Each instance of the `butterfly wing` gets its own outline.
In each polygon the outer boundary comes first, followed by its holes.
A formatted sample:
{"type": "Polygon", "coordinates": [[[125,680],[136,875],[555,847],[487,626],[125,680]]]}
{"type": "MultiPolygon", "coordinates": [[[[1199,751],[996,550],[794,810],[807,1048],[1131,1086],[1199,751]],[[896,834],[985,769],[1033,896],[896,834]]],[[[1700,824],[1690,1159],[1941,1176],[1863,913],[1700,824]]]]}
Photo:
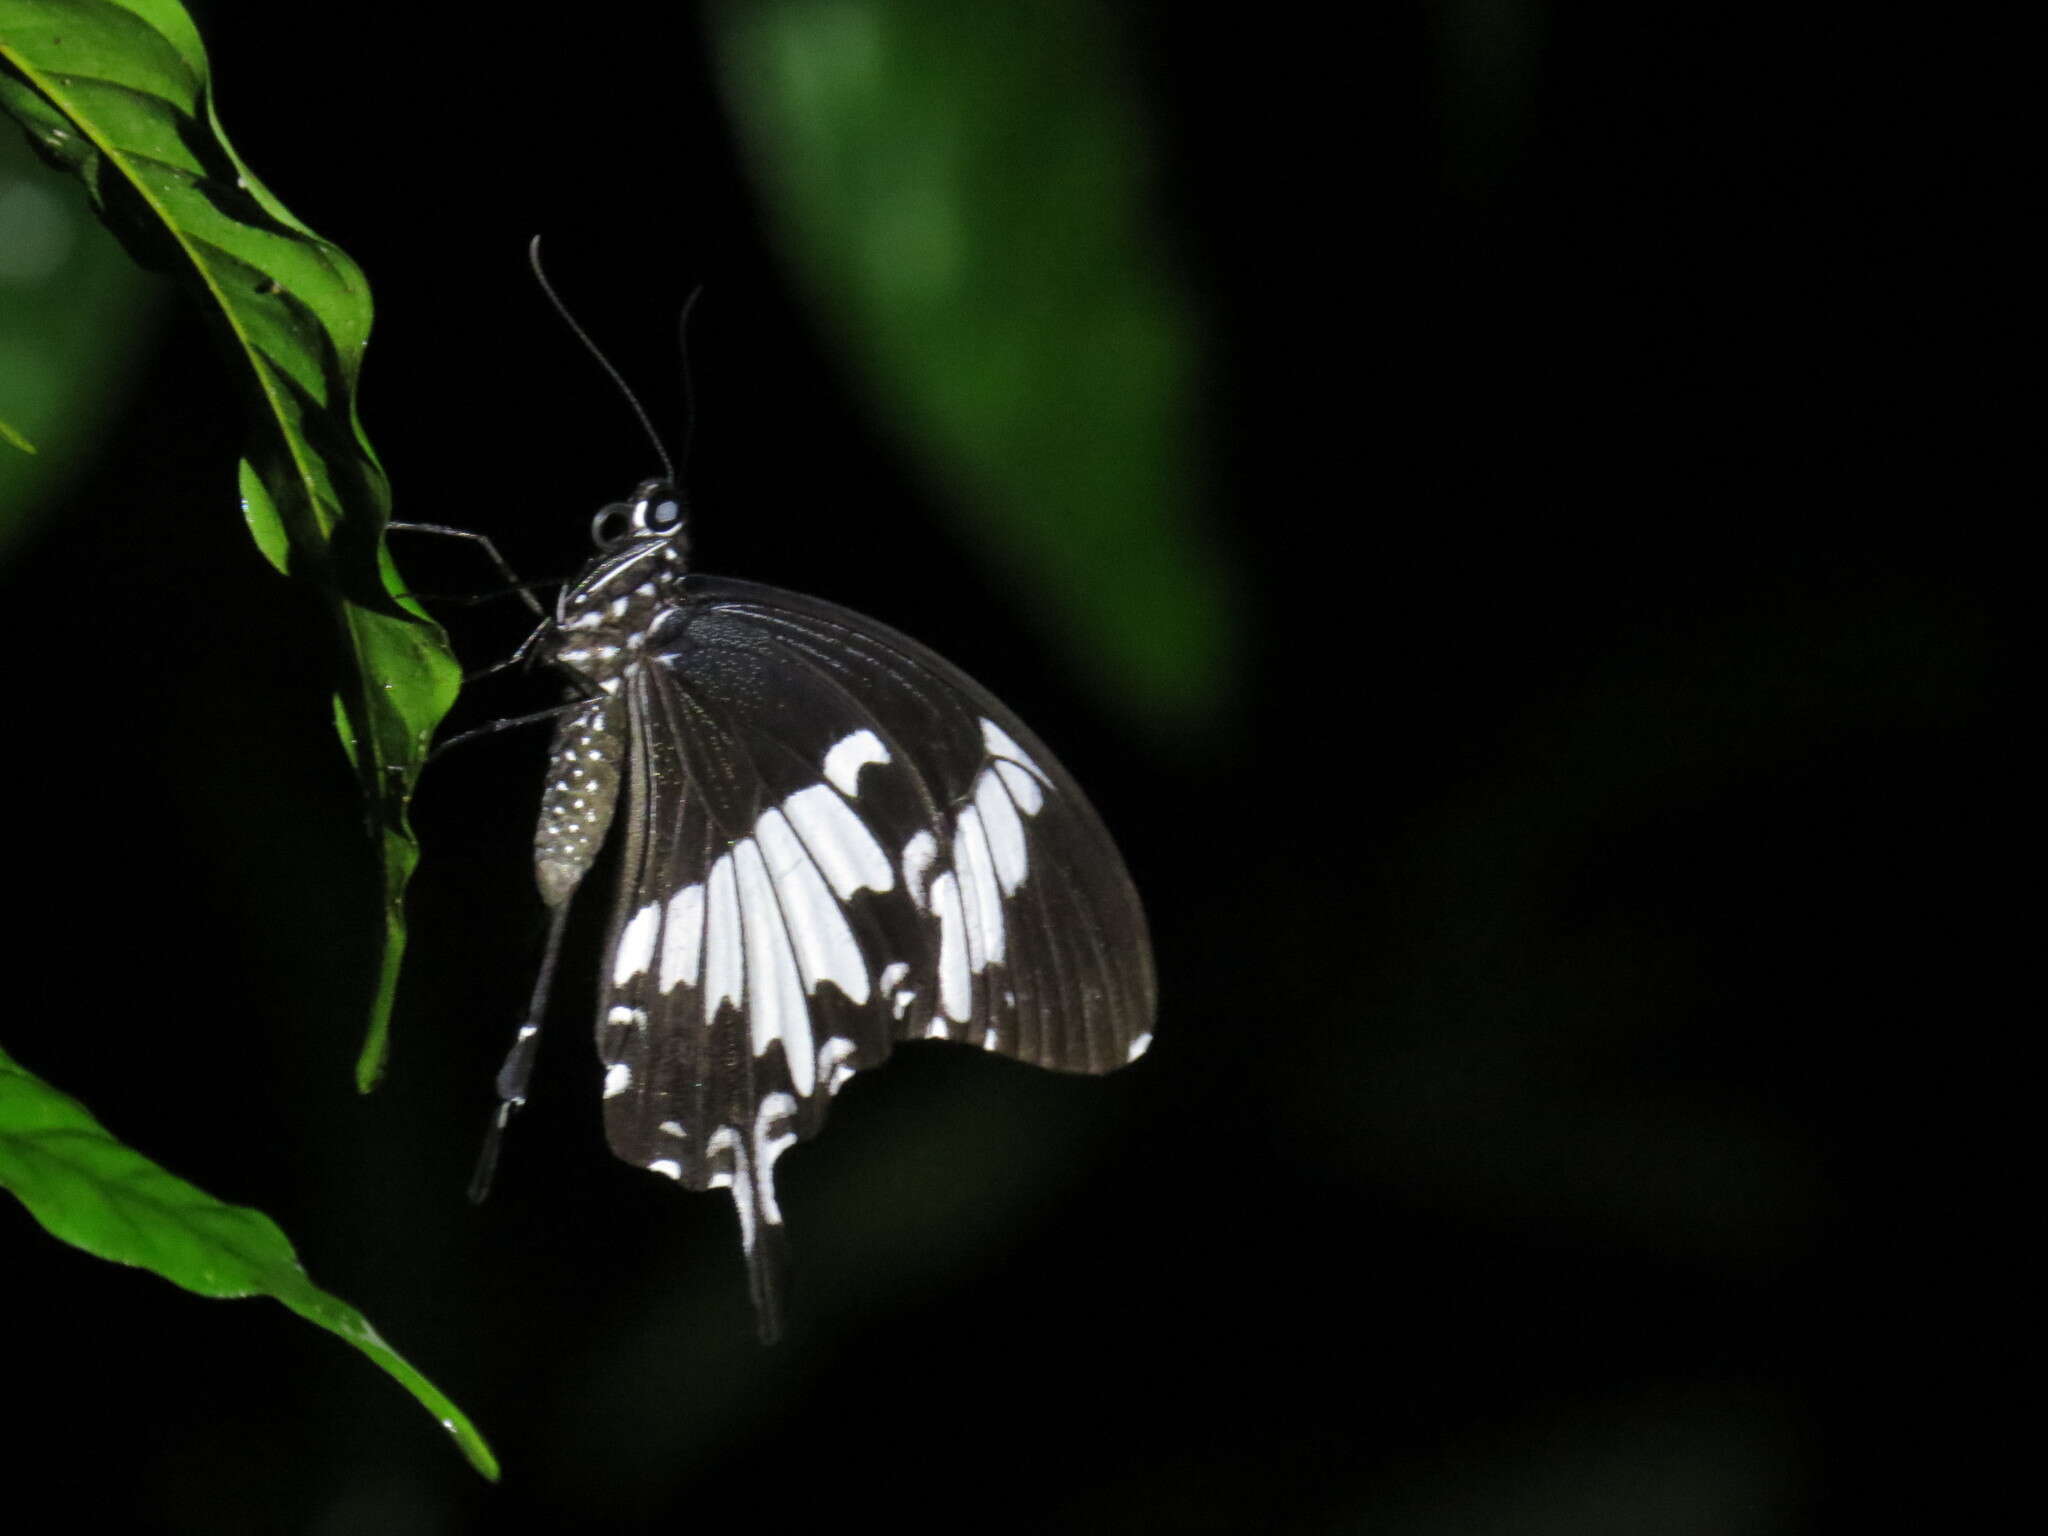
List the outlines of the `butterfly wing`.
{"type": "Polygon", "coordinates": [[[622,891],[601,975],[598,1031],[609,1141],[620,1157],[699,1189],[732,1189],[765,1335],[779,1318],[781,1220],[772,1185],[775,1159],[821,1126],[830,1099],[855,1072],[881,1063],[897,1040],[943,1037],[1054,1069],[1102,1073],[1130,1061],[1149,1044],[1156,993],[1144,913],[1117,850],[1081,790],[1015,715],[954,667],[908,637],[828,603],[748,583],[694,575],[648,638],[647,660],[625,680],[629,728],[622,891]]]}

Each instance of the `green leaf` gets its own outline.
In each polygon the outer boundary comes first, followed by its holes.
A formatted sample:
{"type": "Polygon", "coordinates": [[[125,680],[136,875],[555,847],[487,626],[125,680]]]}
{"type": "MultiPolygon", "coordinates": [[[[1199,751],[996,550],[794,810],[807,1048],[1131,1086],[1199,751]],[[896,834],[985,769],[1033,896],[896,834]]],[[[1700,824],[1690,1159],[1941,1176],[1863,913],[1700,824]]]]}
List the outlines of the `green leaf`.
{"type": "Polygon", "coordinates": [[[35,445],[25,436],[14,428],[5,419],[0,419],[0,440],[14,447],[25,454],[34,455],[37,451],[35,445]]]}
{"type": "Polygon", "coordinates": [[[281,1228],[257,1210],[224,1204],[113,1138],[82,1105],[31,1074],[0,1050],[0,1180],[51,1234],[103,1259],[145,1268],[199,1295],[221,1298],[269,1295],[308,1321],[341,1337],[398,1380],[449,1432],[473,1467],[495,1481],[499,1466],[487,1443],[456,1406],[382,1339],[361,1313],[311,1283],[281,1228]]]}
{"type": "Polygon", "coordinates": [[[386,479],[356,420],[355,393],[372,311],[367,283],[344,251],[308,231],[243,164],[222,134],[211,100],[206,56],[191,18],[175,0],[0,0],[0,106],[18,118],[45,159],[79,178],[102,217],[140,261],[175,272],[201,302],[250,393],[250,433],[240,479],[242,509],[259,548],[272,564],[320,590],[355,666],[339,698],[344,741],[364,790],[383,868],[386,950],[356,1077],[367,1090],[386,1058],[389,1012],[404,943],[403,892],[418,855],[406,812],[433,728],[452,702],[460,675],[442,632],[403,592],[381,540],[390,502],[386,479]]]}
{"type": "Polygon", "coordinates": [[[1184,725],[1210,713],[1231,689],[1235,647],[1223,564],[1203,516],[1195,402],[1198,315],[1181,284],[1148,181],[1144,111],[1101,5],[1063,0],[1021,7],[914,0],[730,0],[712,13],[723,78],[764,199],[801,278],[879,412],[976,522],[998,567],[1026,575],[1071,650],[1075,668],[1121,709],[1184,725]]]}

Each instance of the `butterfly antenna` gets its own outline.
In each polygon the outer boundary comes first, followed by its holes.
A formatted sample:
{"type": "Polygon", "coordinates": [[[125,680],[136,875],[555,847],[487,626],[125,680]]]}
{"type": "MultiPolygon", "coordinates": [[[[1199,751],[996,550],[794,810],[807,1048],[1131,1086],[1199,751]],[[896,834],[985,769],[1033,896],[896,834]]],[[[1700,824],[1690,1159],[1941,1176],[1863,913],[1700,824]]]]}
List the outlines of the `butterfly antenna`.
{"type": "Polygon", "coordinates": [[[541,238],[537,234],[531,241],[529,249],[530,264],[538,284],[556,312],[593,357],[625,398],[641,425],[661,462],[667,479],[673,484],[677,478],[675,468],[644,407],[623,376],[574,317],[546,277],[540,257],[541,238]]]}
{"type": "Polygon", "coordinates": [[[700,283],[692,289],[681,310],[678,327],[680,363],[684,403],[684,433],[681,448],[681,462],[687,470],[693,449],[697,413],[694,381],[690,364],[688,329],[692,313],[703,293],[703,287],[700,283]]]}

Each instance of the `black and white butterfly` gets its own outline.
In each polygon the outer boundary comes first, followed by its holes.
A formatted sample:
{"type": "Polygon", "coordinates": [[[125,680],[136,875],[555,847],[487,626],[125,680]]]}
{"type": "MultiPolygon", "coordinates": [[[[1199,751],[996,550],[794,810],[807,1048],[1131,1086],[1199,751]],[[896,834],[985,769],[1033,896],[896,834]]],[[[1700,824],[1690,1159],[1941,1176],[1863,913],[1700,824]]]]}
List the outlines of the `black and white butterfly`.
{"type": "MultiPolygon", "coordinates": [[[[1138,1057],[1151,1043],[1156,989],[1144,913],[1117,849],[1078,786],[1014,714],[948,662],[886,626],[812,597],[690,572],[684,503],[667,480],[649,480],[593,522],[600,553],[561,595],[534,653],[565,671],[577,692],[557,726],[535,843],[538,886],[554,917],[549,966],[569,903],[616,821],[622,823],[619,885],[600,973],[596,1031],[609,1142],[619,1157],[694,1189],[731,1191],[763,1338],[780,1331],[785,1256],[774,1174],[779,1156],[820,1129],[832,1098],[855,1073],[881,1064],[897,1041],[954,1040],[1052,1069],[1104,1073],[1138,1057]]],[[[546,981],[500,1078],[499,1128],[524,1096],[546,981]]]]}

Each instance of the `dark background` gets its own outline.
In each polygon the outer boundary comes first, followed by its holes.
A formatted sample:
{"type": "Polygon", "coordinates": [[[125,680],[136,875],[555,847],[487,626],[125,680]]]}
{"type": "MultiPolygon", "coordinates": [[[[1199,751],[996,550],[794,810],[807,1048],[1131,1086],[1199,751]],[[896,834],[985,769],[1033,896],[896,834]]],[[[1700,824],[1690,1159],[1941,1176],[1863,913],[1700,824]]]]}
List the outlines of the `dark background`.
{"type": "MultiPolygon", "coordinates": [[[[182,298],[142,347],[132,402],[1,581],[16,643],[16,931],[8,1048],[168,1168],[280,1220],[307,1266],[474,1415],[507,1467],[495,1490],[364,1360],[268,1303],[211,1304],[49,1242],[19,1210],[1,1212],[15,1379],[37,1383],[7,1454],[29,1485],[50,1476],[73,1519],[196,1532],[868,1527],[995,1531],[1798,1532],[1860,1527],[1936,1480],[1948,1434],[1916,1374],[1940,1355],[1917,1276],[1953,1214],[1942,1186],[1950,1049],[1973,1055],[2008,811],[1990,715],[2000,621],[1967,435],[1971,380],[1934,361],[1950,321],[1906,260],[1906,237],[1947,183],[1912,109],[1928,87],[1913,49],[1770,9],[1502,4],[1393,9],[1340,38],[1324,13],[1121,12],[1169,237],[1203,327],[1202,532],[1228,566],[1239,679],[1200,717],[1166,725],[1074,682],[1031,591],[988,556],[875,419],[765,234],[695,26],[593,12],[571,37],[469,13],[331,34],[278,7],[202,12],[235,143],[296,214],[358,258],[379,298],[362,411],[405,516],[487,530],[524,573],[566,575],[586,556],[588,514],[654,468],[635,426],[532,291],[523,246],[545,231],[554,279],[665,424],[681,420],[673,317],[696,283],[693,494],[701,565],[841,600],[916,633],[1009,699],[1091,789],[1148,898],[1163,985],[1157,1049],[1104,1082],[1058,1079],[963,1051],[913,1049],[845,1094],[827,1134],[782,1165],[798,1285],[788,1343],[755,1345],[729,1202],[681,1196],[605,1151],[584,1016],[595,914],[573,950],[537,1092],[486,1208],[462,1194],[542,929],[527,862],[543,743],[527,734],[464,748],[430,772],[415,809],[426,850],[388,1081],[366,1100],[350,1084],[373,964],[374,874],[328,714],[324,619],[259,560],[233,514],[234,386],[182,298]]],[[[513,606],[442,610],[472,666],[501,655],[524,628],[513,606]]],[[[474,591],[487,576],[442,550],[400,552],[425,588],[474,591]]],[[[545,705],[547,687],[505,679],[460,707],[459,722],[545,705]]]]}

